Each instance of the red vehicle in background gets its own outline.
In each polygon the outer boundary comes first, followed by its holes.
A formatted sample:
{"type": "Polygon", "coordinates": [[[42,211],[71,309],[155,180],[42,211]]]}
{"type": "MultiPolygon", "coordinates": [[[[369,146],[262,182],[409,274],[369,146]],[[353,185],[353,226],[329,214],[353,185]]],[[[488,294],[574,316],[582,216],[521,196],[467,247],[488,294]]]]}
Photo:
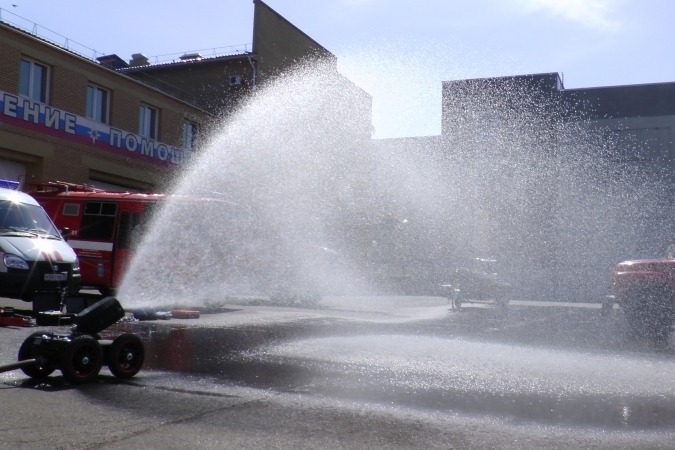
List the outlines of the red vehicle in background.
{"type": "Polygon", "coordinates": [[[98,290],[104,295],[114,295],[116,287],[120,284],[125,268],[133,254],[133,250],[140,240],[139,232],[150,219],[159,202],[167,198],[166,194],[150,194],[106,191],[89,186],[55,181],[32,182],[26,186],[26,191],[39,202],[75,251],[80,262],[82,288],[93,288],[98,290]]]}
{"type": "MultiPolygon", "coordinates": [[[[96,289],[106,296],[115,295],[153,217],[171,200],[178,200],[190,213],[191,226],[200,230],[200,240],[217,244],[181,249],[180,278],[175,279],[182,287],[208,279],[226,283],[248,295],[265,295],[276,301],[288,303],[310,303],[315,301],[318,295],[303,263],[309,259],[313,267],[326,262],[328,252],[321,246],[298,243],[289,246],[286,240],[279,238],[266,222],[258,219],[250,207],[240,205],[221,197],[119,192],[106,191],[91,186],[55,181],[41,181],[26,184],[26,189],[45,210],[79,258],[82,288],[96,289]],[[208,265],[209,260],[218,263],[208,265]]],[[[172,261],[161,261],[167,271],[172,261]]],[[[154,263],[149,261],[145,266],[152,267],[154,263]]],[[[167,287],[173,281],[167,278],[167,287]]]]}
{"type": "Polygon", "coordinates": [[[669,258],[633,260],[621,262],[614,267],[613,274],[613,295],[610,299],[623,309],[630,330],[637,335],[641,335],[654,340],[665,340],[671,331],[675,316],[675,259],[669,258]]]}

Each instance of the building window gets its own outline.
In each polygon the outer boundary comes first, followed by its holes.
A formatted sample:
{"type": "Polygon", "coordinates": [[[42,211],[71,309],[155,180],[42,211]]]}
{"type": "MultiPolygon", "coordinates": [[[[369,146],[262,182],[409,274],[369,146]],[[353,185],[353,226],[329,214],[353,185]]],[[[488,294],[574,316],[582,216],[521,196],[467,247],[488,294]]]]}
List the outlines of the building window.
{"type": "Polygon", "coordinates": [[[108,123],[108,105],[109,91],[94,85],[88,85],[86,93],[86,117],[102,123],[108,123]]]}
{"type": "Polygon", "coordinates": [[[20,63],[20,71],[19,94],[30,99],[44,103],[47,103],[48,93],[48,67],[35,61],[23,58],[20,63]]]}
{"type": "Polygon", "coordinates": [[[139,134],[144,137],[151,139],[157,139],[157,109],[154,108],[147,105],[141,105],[139,111],[139,134]]]}
{"type": "Polygon", "coordinates": [[[197,125],[191,121],[185,120],[183,124],[183,149],[188,150],[194,150],[197,136],[197,125]]]}

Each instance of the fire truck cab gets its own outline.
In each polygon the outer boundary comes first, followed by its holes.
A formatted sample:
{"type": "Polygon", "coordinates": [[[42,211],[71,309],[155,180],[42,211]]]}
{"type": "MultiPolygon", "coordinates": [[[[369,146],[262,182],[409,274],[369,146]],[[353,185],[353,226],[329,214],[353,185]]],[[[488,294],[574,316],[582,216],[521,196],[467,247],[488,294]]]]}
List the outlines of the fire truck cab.
{"type": "Polygon", "coordinates": [[[114,295],[135,248],[140,241],[141,231],[150,219],[159,201],[163,200],[167,195],[106,191],[87,185],[81,185],[57,181],[31,182],[27,187],[28,192],[40,203],[64,236],[79,258],[82,288],[98,289],[103,295],[114,295]]]}

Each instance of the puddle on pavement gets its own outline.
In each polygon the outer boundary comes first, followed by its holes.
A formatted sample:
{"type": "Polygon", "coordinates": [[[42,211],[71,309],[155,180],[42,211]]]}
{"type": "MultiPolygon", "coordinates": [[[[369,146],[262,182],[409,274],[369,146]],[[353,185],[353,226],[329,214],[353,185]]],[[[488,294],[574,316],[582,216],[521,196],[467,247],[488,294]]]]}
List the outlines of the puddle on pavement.
{"type": "MultiPolygon", "coordinates": [[[[216,384],[221,380],[247,386],[284,392],[299,392],[350,400],[398,405],[418,409],[505,417],[509,420],[564,425],[637,429],[675,426],[675,397],[670,393],[627,392],[623,395],[601,386],[591,393],[582,389],[574,393],[573,380],[564,393],[514,390],[497,378],[489,389],[479,388],[480,379],[473,389],[470,382],[454,383],[449,378],[446,385],[420,382],[401,382],[401,378],[409,375],[398,373],[395,361],[389,368],[370,364],[367,359],[353,364],[347,364],[339,359],[334,360],[302,354],[284,353],[283,348],[298,341],[310,346],[319,341],[339,342],[355,338],[353,329],[341,329],[339,325],[310,326],[303,324],[258,327],[204,328],[136,323],[132,330],[144,340],[147,355],[144,369],[210,375],[216,384]],[[329,326],[331,338],[325,338],[329,326]]],[[[370,340],[386,340],[392,337],[379,335],[363,336],[369,332],[362,328],[358,337],[366,347],[370,340]]],[[[480,357],[476,357],[476,365],[482,364],[480,357]]],[[[121,324],[122,330],[132,324],[121,324]]],[[[424,377],[423,372],[414,376],[424,377]]]]}

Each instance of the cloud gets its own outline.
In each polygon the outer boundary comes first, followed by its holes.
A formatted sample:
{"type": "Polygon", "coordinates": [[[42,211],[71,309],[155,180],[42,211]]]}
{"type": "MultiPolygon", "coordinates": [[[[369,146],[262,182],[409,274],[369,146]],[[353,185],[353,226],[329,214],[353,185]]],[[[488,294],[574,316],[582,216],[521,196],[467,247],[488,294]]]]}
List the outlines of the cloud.
{"type": "Polygon", "coordinates": [[[618,4],[618,0],[517,0],[517,2],[526,12],[531,13],[542,12],[552,14],[580,24],[584,26],[598,31],[609,32],[616,32],[621,28],[622,22],[614,17],[614,12],[618,4]]]}

